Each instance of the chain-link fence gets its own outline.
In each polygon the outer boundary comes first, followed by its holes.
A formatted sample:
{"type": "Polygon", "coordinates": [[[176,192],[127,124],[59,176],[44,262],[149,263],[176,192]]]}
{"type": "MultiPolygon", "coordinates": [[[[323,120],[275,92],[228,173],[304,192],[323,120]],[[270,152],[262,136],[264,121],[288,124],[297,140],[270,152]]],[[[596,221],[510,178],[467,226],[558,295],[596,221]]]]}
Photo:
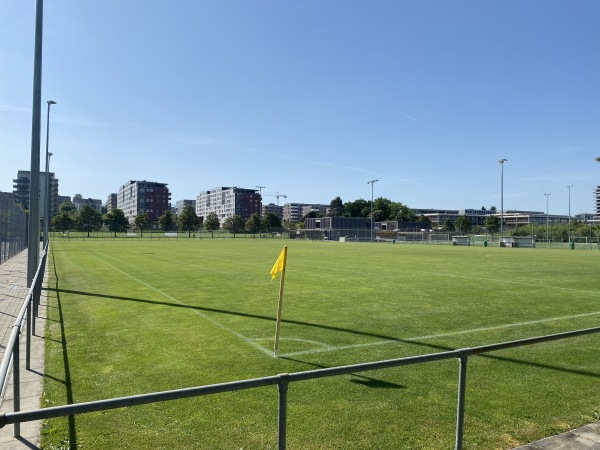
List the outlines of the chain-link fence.
{"type": "Polygon", "coordinates": [[[10,196],[4,193],[0,192],[0,265],[7,260],[19,253],[27,247],[27,214],[22,208],[16,205],[10,196]]]}

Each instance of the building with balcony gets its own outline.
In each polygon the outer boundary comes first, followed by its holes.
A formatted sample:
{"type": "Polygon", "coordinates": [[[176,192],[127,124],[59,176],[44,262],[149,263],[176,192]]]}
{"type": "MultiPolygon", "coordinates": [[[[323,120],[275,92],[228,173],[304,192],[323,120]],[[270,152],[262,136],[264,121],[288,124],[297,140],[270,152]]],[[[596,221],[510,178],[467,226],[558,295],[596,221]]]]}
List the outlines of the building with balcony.
{"type": "Polygon", "coordinates": [[[170,210],[170,205],[171,195],[166,183],[162,183],[143,180],[139,181],[131,180],[120,187],[117,196],[117,208],[121,209],[130,223],[132,223],[137,215],[143,212],[147,214],[154,227],[157,227],[158,219],[165,211],[170,210]]]}
{"type": "MultiPolygon", "coordinates": [[[[46,173],[40,171],[38,191],[38,205],[40,217],[44,215],[44,206],[48,195],[50,200],[49,207],[50,207],[49,216],[50,221],[55,216],[58,210],[58,196],[59,180],[55,178],[55,173],[49,172],[49,191],[47,195],[46,190],[46,173]]],[[[30,171],[23,171],[19,170],[17,174],[17,178],[13,180],[13,200],[25,210],[30,210],[30,195],[31,175],[30,171]]]]}
{"type": "Polygon", "coordinates": [[[183,210],[186,206],[191,206],[196,212],[196,200],[184,199],[185,200],[180,200],[176,201],[175,212],[175,214],[180,215],[183,210]]]}
{"type": "Polygon", "coordinates": [[[108,195],[106,203],[106,211],[109,212],[113,209],[117,209],[117,195],[116,193],[112,193],[108,195]]]}
{"type": "Polygon", "coordinates": [[[281,221],[283,218],[284,208],[283,206],[275,205],[274,203],[270,203],[267,205],[262,205],[261,212],[262,210],[262,216],[269,212],[276,214],[279,218],[281,221]]]}
{"type": "Polygon", "coordinates": [[[255,213],[260,214],[261,197],[259,192],[255,189],[249,189],[234,187],[218,187],[207,191],[201,192],[196,199],[196,214],[201,220],[205,220],[208,214],[212,213],[216,214],[221,224],[228,218],[237,215],[241,216],[244,221],[248,220],[251,214],[255,213]]]}

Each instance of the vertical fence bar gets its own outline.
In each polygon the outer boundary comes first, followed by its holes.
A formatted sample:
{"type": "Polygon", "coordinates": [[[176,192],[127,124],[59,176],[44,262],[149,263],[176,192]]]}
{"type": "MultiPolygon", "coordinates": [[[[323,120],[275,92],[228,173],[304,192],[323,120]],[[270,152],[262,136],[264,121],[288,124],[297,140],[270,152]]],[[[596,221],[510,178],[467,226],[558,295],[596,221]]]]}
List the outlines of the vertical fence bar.
{"type": "Polygon", "coordinates": [[[29,304],[25,317],[26,317],[26,369],[28,370],[30,369],[31,351],[31,339],[32,335],[35,331],[32,328],[32,321],[35,327],[35,317],[33,317],[32,306],[32,300],[30,297],[29,304]]]}
{"type": "Polygon", "coordinates": [[[459,372],[458,389],[457,412],[456,431],[455,450],[462,450],[464,429],[464,415],[465,403],[466,383],[467,369],[468,355],[472,354],[472,351],[466,350],[468,351],[461,351],[459,358],[459,372]]]}
{"type": "Polygon", "coordinates": [[[278,450],[285,450],[286,448],[287,415],[287,396],[289,381],[289,374],[280,374],[279,377],[280,380],[278,386],[279,397],[278,410],[278,450]]]}
{"type": "MultiPolygon", "coordinates": [[[[19,351],[20,329],[17,334],[12,355],[13,359],[13,397],[14,395],[13,404],[13,408],[14,412],[20,411],[20,362],[19,351]]],[[[20,423],[15,421],[13,435],[15,438],[20,436],[20,423]]],[[[15,327],[18,329],[18,325],[13,325],[13,331],[15,327]]]]}

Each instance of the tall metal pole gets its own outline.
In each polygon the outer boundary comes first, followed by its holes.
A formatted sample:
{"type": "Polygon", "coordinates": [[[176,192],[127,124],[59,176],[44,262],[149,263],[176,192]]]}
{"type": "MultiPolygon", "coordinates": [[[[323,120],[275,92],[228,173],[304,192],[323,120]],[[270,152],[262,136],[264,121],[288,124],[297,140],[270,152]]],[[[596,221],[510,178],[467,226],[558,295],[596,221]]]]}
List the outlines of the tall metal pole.
{"type": "Polygon", "coordinates": [[[550,222],[549,220],[550,216],[549,212],[550,210],[548,206],[549,205],[548,198],[549,198],[551,194],[544,194],[546,197],[546,243],[550,243],[550,222]]]}
{"type": "Polygon", "coordinates": [[[573,187],[573,185],[568,185],[567,187],[569,192],[568,199],[568,214],[569,216],[568,221],[568,239],[569,245],[571,242],[571,187],[573,187]]]}
{"type": "Polygon", "coordinates": [[[258,186],[257,184],[256,188],[259,190],[260,204],[261,206],[259,212],[259,217],[262,217],[262,189],[266,187],[264,186],[258,186]]]}
{"type": "Polygon", "coordinates": [[[48,106],[47,111],[47,123],[46,146],[46,160],[45,181],[44,224],[44,248],[48,242],[49,223],[50,205],[50,191],[49,168],[49,162],[52,155],[49,151],[49,128],[50,106],[57,103],[54,101],[50,100],[46,102],[48,106]]]}
{"type": "Polygon", "coordinates": [[[40,226],[39,201],[39,182],[40,148],[41,94],[42,59],[42,40],[43,18],[43,0],[36,0],[36,14],[35,37],[33,90],[32,121],[31,155],[30,172],[29,213],[28,252],[27,286],[31,287],[37,268],[39,256],[40,226]]]}
{"type": "Polygon", "coordinates": [[[368,181],[368,184],[371,184],[372,189],[371,208],[371,242],[373,242],[374,223],[373,210],[373,204],[374,200],[373,195],[373,189],[374,183],[378,182],[380,180],[375,179],[373,180],[368,181]]]}
{"type": "MultiPolygon", "coordinates": [[[[507,159],[502,159],[498,161],[500,163],[501,167],[501,212],[500,233],[500,238],[501,238],[503,237],[503,233],[504,233],[503,229],[504,225],[503,212],[504,214],[503,201],[503,169],[504,165],[507,161],[507,159]]],[[[501,241],[501,239],[499,239],[499,245],[501,241]]]]}

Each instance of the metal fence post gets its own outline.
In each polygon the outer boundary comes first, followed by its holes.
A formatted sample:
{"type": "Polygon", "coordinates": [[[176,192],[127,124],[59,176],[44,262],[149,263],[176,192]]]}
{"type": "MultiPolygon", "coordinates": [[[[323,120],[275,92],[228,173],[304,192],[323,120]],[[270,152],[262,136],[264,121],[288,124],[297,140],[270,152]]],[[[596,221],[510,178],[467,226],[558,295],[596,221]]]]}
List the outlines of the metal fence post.
{"type": "Polygon", "coordinates": [[[31,351],[31,337],[35,331],[34,327],[35,325],[35,317],[33,316],[32,303],[33,299],[30,299],[28,309],[27,307],[26,322],[26,369],[28,370],[30,369],[31,351]]]}
{"type": "MultiPolygon", "coordinates": [[[[13,325],[13,331],[15,327],[18,329],[14,346],[13,355],[13,397],[14,395],[13,404],[13,410],[16,412],[20,411],[20,365],[19,348],[20,330],[18,325],[13,325]]],[[[15,421],[14,426],[13,437],[20,437],[20,423],[15,421]]]]}
{"type": "Polygon", "coordinates": [[[455,450],[462,450],[464,427],[464,419],[465,399],[467,368],[468,356],[474,352],[469,349],[464,350],[460,350],[459,357],[459,372],[458,389],[457,412],[456,431],[455,450]]]}
{"type": "Polygon", "coordinates": [[[287,396],[289,381],[289,374],[279,374],[278,393],[279,391],[278,416],[278,450],[286,450],[287,406],[287,396]]]}

